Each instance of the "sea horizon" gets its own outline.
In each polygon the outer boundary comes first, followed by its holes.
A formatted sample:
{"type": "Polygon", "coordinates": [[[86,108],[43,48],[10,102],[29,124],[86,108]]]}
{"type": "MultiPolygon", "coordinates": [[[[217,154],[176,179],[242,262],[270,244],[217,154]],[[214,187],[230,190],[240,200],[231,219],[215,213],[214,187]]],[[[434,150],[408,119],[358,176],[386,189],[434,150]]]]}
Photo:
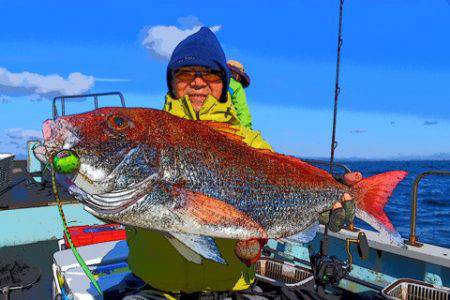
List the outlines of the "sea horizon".
{"type": "MultiPolygon", "coordinates": [[[[412,155],[395,157],[377,157],[373,158],[367,157],[359,157],[355,156],[347,157],[335,157],[334,160],[336,162],[370,162],[393,161],[412,161],[410,162],[419,161],[450,161],[450,153],[440,153],[431,155],[423,156],[416,156],[412,155]]],[[[303,156],[294,156],[301,159],[308,160],[315,160],[327,162],[330,161],[330,157],[325,157],[303,156]]],[[[16,153],[4,152],[0,151],[1,154],[14,154],[14,160],[27,160],[27,154],[21,153],[16,153]]],[[[287,153],[281,153],[283,154],[290,155],[287,153]]]]}

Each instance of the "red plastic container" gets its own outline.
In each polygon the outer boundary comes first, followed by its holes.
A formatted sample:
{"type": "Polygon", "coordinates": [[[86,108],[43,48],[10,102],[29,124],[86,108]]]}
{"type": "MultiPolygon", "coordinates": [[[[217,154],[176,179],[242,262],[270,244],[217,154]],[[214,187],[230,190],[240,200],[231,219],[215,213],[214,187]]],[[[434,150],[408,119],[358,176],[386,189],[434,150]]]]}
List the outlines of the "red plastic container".
{"type": "MultiPolygon", "coordinates": [[[[126,238],[125,227],[120,224],[106,224],[102,225],[95,225],[73,226],[68,228],[72,239],[73,244],[77,247],[82,246],[99,243],[111,241],[123,240],[126,238]]],[[[66,234],[64,234],[64,238],[66,247],[70,247],[67,238],[66,234]]]]}

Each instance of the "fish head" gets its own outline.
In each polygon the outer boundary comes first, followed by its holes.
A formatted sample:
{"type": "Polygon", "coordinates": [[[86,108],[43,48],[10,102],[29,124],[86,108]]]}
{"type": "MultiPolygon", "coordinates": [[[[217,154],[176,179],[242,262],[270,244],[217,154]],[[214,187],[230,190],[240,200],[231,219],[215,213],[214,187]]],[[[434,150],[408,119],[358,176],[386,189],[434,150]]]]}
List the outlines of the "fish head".
{"type": "MultiPolygon", "coordinates": [[[[43,127],[44,144],[34,150],[36,157],[43,162],[53,163],[54,159],[60,155],[62,150],[68,150],[76,155],[79,161],[79,167],[73,172],[69,174],[57,174],[57,178],[71,193],[89,203],[93,195],[99,195],[121,191],[125,193],[130,188],[146,180],[157,172],[157,150],[148,143],[147,132],[153,120],[152,109],[104,107],[85,113],[59,117],[55,120],[48,120],[44,122],[43,127]]],[[[118,199],[111,197],[111,201],[117,201],[118,199]]]]}

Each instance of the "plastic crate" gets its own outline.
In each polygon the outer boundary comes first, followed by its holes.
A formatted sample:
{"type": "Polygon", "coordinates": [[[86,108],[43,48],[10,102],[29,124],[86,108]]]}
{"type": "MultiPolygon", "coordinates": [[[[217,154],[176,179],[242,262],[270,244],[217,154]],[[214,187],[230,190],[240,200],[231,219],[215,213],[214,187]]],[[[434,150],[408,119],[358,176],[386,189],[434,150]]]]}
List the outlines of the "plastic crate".
{"type": "Polygon", "coordinates": [[[450,289],[445,287],[437,286],[422,281],[405,278],[401,278],[396,281],[382,290],[381,293],[386,299],[416,300],[450,300],[450,289]]]}
{"type": "MultiPolygon", "coordinates": [[[[69,233],[71,234],[72,242],[76,247],[94,244],[112,241],[124,240],[126,238],[126,234],[124,226],[119,224],[105,224],[103,225],[95,225],[73,226],[68,228],[69,233]]],[[[64,239],[66,247],[70,247],[69,246],[66,234],[64,234],[64,239]]]]}
{"type": "Polygon", "coordinates": [[[313,275],[311,271],[303,267],[286,262],[282,261],[275,260],[270,258],[261,258],[255,265],[256,276],[260,279],[270,282],[272,284],[280,286],[299,286],[304,284],[308,282],[313,279],[313,275]]]}
{"type": "Polygon", "coordinates": [[[15,155],[11,154],[0,154],[0,191],[2,191],[7,188],[10,184],[11,176],[11,169],[13,161],[15,155]]]}

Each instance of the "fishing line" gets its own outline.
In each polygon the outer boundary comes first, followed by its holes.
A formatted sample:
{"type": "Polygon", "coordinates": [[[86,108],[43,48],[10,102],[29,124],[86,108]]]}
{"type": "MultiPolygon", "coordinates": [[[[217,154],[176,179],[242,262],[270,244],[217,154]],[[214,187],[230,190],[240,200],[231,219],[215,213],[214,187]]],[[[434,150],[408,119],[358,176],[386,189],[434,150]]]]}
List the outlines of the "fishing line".
{"type": "Polygon", "coordinates": [[[55,171],[53,167],[51,167],[52,187],[53,193],[57,202],[59,212],[63,227],[64,232],[66,236],[71,249],[78,263],[79,263],[87,277],[88,277],[100,295],[104,295],[100,287],[93,274],[81,256],[78,252],[72,241],[70,232],[69,232],[64,212],[62,207],[62,203],[59,196],[56,184],[56,180],[55,171]]]}

